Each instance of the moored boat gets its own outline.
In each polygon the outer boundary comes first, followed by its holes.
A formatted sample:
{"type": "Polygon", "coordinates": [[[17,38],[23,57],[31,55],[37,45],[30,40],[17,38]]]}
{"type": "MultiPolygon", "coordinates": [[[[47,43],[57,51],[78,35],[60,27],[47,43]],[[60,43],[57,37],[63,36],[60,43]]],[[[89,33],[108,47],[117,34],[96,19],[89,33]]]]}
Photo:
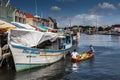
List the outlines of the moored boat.
{"type": "Polygon", "coordinates": [[[17,30],[18,29],[14,30],[10,30],[8,33],[8,42],[11,52],[13,56],[15,67],[15,68],[17,72],[20,71],[32,68],[46,65],[56,62],[62,58],[63,58],[65,54],[66,56],[66,52],[72,47],[72,38],[69,34],[68,36],[58,35],[57,33],[47,32],[43,32],[27,30],[21,30],[23,29],[17,30]]]}
{"type": "Polygon", "coordinates": [[[88,52],[87,54],[85,53],[79,55],[77,56],[79,57],[75,58],[70,57],[70,60],[73,62],[77,62],[86,60],[94,57],[94,53],[89,54],[88,52]],[[85,54],[86,54],[86,56],[85,57],[81,57],[85,54]]]}

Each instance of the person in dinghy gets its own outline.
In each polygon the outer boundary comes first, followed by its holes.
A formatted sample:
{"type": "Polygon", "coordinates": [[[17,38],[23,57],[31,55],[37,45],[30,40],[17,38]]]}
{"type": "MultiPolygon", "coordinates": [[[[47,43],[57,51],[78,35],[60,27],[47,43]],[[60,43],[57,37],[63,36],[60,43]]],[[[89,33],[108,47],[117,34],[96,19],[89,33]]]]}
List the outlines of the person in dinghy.
{"type": "Polygon", "coordinates": [[[74,50],[71,54],[71,56],[73,59],[77,59],[78,57],[77,56],[79,55],[77,51],[76,50],[75,48],[74,50]]]}
{"type": "Polygon", "coordinates": [[[95,51],[92,44],[91,46],[90,44],[88,52],[90,54],[95,53],[95,51]]]}

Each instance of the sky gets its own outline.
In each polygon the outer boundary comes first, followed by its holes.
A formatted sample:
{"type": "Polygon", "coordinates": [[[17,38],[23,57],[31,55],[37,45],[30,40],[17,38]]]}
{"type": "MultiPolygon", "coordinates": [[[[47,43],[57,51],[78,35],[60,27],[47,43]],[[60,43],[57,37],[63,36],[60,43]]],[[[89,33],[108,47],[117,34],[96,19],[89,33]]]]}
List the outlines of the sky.
{"type": "MultiPolygon", "coordinates": [[[[98,26],[104,26],[109,25],[120,24],[120,0],[10,0],[10,4],[14,7],[23,12],[29,13],[33,15],[37,15],[36,14],[43,18],[48,18],[48,16],[53,18],[57,20],[58,26],[66,27],[64,26],[82,25],[87,26],[85,25],[98,26]]],[[[4,0],[2,1],[6,2],[9,0],[4,0]]]]}

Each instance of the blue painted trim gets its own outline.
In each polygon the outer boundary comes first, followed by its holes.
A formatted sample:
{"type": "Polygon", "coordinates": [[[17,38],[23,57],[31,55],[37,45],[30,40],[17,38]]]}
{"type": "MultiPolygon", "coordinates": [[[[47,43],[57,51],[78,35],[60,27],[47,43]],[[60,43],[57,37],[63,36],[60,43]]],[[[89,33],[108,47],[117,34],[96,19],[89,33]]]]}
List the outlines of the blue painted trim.
{"type": "Polygon", "coordinates": [[[16,70],[17,72],[30,69],[33,68],[39,67],[44,65],[40,64],[15,64],[16,70]]]}
{"type": "Polygon", "coordinates": [[[30,48],[23,46],[12,45],[12,47],[22,49],[27,50],[31,50],[32,52],[36,52],[32,54],[40,54],[36,51],[43,52],[52,52],[50,53],[58,52],[62,52],[68,50],[68,49],[55,50],[46,49],[42,51],[39,50],[41,49],[34,48],[30,48]]]}
{"type": "Polygon", "coordinates": [[[23,46],[12,45],[12,47],[23,49],[32,50],[39,50],[36,48],[31,48],[23,46]]]}
{"type": "Polygon", "coordinates": [[[66,50],[62,49],[64,50],[52,50],[46,49],[43,51],[48,52],[52,52],[50,53],[55,52],[61,52],[66,50]]]}

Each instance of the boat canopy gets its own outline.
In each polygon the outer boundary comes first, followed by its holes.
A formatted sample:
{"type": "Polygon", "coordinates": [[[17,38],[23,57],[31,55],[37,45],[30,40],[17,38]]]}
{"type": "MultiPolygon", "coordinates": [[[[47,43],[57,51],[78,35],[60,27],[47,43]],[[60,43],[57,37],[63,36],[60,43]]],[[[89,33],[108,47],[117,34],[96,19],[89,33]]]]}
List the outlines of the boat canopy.
{"type": "Polygon", "coordinates": [[[4,32],[8,31],[9,29],[13,29],[17,27],[8,22],[1,20],[0,21],[0,30],[2,30],[4,32]]]}
{"type": "Polygon", "coordinates": [[[41,25],[37,27],[44,31],[48,31],[48,28],[45,26],[41,25]]]}
{"type": "Polygon", "coordinates": [[[33,27],[28,24],[24,24],[17,22],[10,22],[18,28],[27,29],[34,30],[37,29],[33,27]]]}
{"type": "Polygon", "coordinates": [[[58,38],[58,35],[56,33],[48,32],[42,32],[29,30],[15,29],[14,30],[10,30],[8,33],[8,43],[14,45],[23,46],[30,47],[37,46],[37,45],[42,43],[43,42],[47,40],[54,41],[58,38]]]}

